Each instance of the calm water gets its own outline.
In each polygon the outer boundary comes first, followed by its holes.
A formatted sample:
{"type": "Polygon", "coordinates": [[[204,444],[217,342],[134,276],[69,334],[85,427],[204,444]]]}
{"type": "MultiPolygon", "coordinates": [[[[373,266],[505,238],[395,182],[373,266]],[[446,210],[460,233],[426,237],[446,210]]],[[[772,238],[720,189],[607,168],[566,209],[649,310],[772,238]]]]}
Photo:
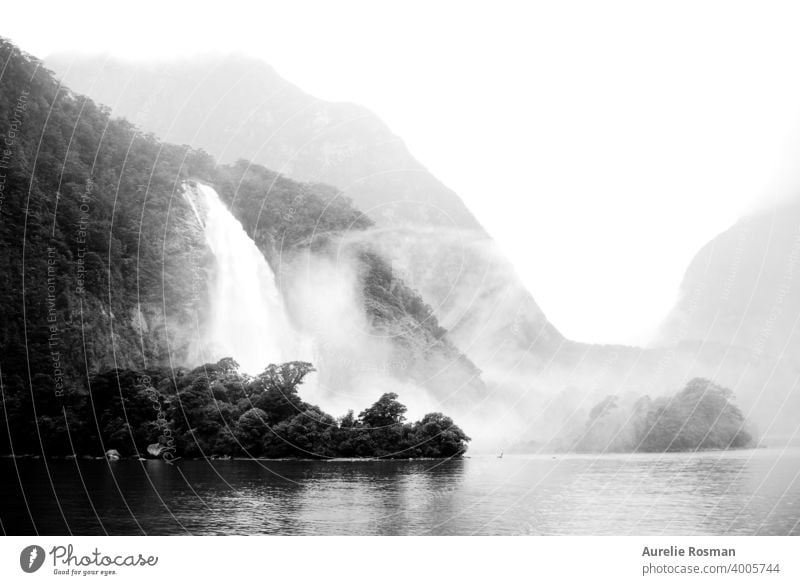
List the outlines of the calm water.
{"type": "Polygon", "coordinates": [[[47,461],[20,460],[0,459],[0,519],[5,533],[80,534],[362,534],[374,535],[451,534],[800,534],[800,449],[688,454],[594,456],[508,455],[502,459],[478,456],[456,461],[182,461],[175,468],[158,461],[47,461]]]}

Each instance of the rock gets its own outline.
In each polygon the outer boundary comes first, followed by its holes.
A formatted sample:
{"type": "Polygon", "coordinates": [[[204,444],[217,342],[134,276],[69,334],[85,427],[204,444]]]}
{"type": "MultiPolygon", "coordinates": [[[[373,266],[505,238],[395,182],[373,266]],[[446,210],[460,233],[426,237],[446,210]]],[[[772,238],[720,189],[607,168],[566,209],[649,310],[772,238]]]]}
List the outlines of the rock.
{"type": "Polygon", "coordinates": [[[147,450],[148,453],[153,456],[156,457],[160,456],[165,447],[159,443],[155,443],[148,445],[147,450]]]}

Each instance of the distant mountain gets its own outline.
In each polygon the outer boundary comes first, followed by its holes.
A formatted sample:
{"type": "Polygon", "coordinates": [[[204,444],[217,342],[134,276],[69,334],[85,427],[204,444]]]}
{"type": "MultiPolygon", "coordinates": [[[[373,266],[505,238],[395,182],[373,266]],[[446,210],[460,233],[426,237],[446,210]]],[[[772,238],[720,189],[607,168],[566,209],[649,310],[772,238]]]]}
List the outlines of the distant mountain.
{"type": "Polygon", "coordinates": [[[785,435],[796,430],[796,413],[800,407],[800,197],[745,216],[729,229],[715,237],[699,251],[689,266],[682,281],[679,300],[664,322],[653,347],[674,347],[696,362],[707,364],[707,375],[735,390],[747,408],[752,408],[764,431],[770,429],[771,434],[785,435]]]}
{"type": "Polygon", "coordinates": [[[68,87],[112,108],[112,112],[171,143],[186,144],[206,150],[223,163],[245,158],[298,180],[331,184],[344,191],[360,209],[380,223],[401,219],[481,230],[479,224],[457,195],[435,178],[411,155],[401,139],[370,111],[355,104],[326,102],[313,97],[279,76],[272,67],[260,60],[240,55],[206,55],[166,62],[134,63],[101,56],[54,55],[44,61],[68,87]]]}
{"type": "Polygon", "coordinates": [[[744,217],[729,229],[715,237],[698,252],[687,269],[680,288],[680,299],[662,326],[657,343],[687,343],[700,342],[738,346],[753,350],[754,358],[770,355],[775,356],[800,344],[800,198],[744,217]]]}

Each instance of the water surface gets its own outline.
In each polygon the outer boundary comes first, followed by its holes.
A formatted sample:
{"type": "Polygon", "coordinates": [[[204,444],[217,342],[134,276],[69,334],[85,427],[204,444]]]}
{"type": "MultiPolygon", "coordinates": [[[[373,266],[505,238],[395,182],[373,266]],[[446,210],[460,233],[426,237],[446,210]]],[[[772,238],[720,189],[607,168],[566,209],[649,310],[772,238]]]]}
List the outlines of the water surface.
{"type": "Polygon", "coordinates": [[[0,460],[0,521],[6,534],[354,534],[358,535],[587,534],[800,534],[800,450],[760,450],[684,454],[579,456],[526,455],[482,456],[446,461],[181,461],[174,467],[160,461],[130,461],[0,460]]]}

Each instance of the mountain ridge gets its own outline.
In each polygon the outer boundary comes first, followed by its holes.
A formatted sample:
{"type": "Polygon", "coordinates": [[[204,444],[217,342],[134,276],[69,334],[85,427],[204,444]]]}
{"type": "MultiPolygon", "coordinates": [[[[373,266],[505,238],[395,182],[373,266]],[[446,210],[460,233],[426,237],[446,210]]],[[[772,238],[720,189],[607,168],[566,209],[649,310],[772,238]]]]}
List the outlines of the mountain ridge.
{"type": "MultiPolygon", "coordinates": [[[[323,180],[317,158],[328,162],[329,171],[353,154],[346,146],[324,141],[324,134],[335,134],[340,126],[355,125],[361,133],[375,135],[376,141],[370,147],[386,149],[385,154],[404,162],[393,169],[398,173],[419,173],[426,180],[425,202],[434,201],[463,227],[483,229],[459,198],[428,172],[410,153],[403,142],[380,118],[363,106],[343,101],[329,102],[313,97],[280,76],[272,66],[262,60],[239,53],[230,54],[206,53],[197,56],[143,63],[96,55],[54,54],[44,60],[65,84],[112,108],[114,112],[169,142],[195,145],[213,154],[224,164],[241,159],[251,160],[301,181],[329,183],[343,189],[363,211],[380,223],[384,214],[370,208],[371,186],[343,186],[341,178],[328,173],[323,180]],[[270,134],[291,132],[301,137],[296,140],[317,150],[288,152],[281,144],[270,144],[270,134]],[[211,126],[211,120],[226,111],[236,111],[236,122],[211,126]],[[266,137],[249,132],[246,126],[271,128],[266,137]],[[300,112],[310,119],[298,118],[300,112]],[[241,101],[231,103],[232,96],[241,101]]],[[[381,190],[389,189],[397,200],[407,199],[414,181],[393,181],[391,177],[378,177],[381,190]]],[[[394,217],[411,217],[409,207],[399,207],[388,214],[394,217]]],[[[370,170],[368,166],[360,171],[362,180],[367,180],[370,170]]],[[[350,145],[361,150],[365,146],[350,145]]]]}

